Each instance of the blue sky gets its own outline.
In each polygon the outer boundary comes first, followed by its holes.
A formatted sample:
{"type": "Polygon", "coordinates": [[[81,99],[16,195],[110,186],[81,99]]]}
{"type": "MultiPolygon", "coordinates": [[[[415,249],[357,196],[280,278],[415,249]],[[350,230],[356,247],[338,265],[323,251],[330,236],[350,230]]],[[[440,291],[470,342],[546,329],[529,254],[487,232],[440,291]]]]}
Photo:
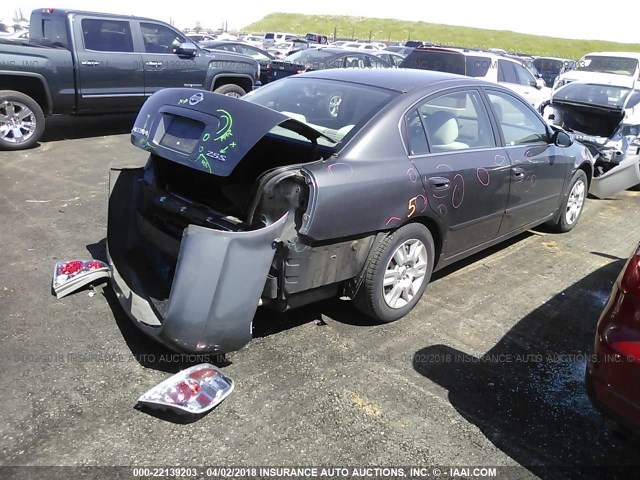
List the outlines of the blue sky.
{"type": "Polygon", "coordinates": [[[548,2],[537,0],[481,0],[458,0],[454,2],[419,1],[389,2],[330,0],[309,1],[305,0],[247,0],[240,2],[203,1],[173,2],[158,0],[113,1],[109,2],[94,0],[56,0],[46,5],[42,2],[3,0],[0,6],[0,18],[9,21],[15,8],[21,8],[26,16],[34,7],[60,7],[145,16],[167,21],[172,17],[179,28],[194,26],[198,19],[202,27],[218,28],[226,20],[230,29],[240,28],[253,22],[274,11],[297,13],[350,15],[411,20],[486,28],[569,38],[609,40],[621,42],[640,43],[640,31],[637,27],[638,0],[619,0],[608,3],[616,7],[609,12],[604,2],[597,9],[593,8],[596,4],[573,0],[565,0],[561,2],[548,2]]]}

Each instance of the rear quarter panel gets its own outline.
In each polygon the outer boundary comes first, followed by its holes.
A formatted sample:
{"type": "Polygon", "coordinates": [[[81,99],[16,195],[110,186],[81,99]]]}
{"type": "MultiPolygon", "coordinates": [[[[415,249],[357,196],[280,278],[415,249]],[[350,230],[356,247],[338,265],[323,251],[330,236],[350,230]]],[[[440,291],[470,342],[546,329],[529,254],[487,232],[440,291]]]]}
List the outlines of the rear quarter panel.
{"type": "Polygon", "coordinates": [[[397,228],[422,216],[433,216],[420,176],[406,154],[396,119],[392,124],[377,121],[372,127],[353,138],[340,154],[325,161],[306,166],[313,179],[313,195],[299,232],[316,240],[326,240],[397,228]]]}
{"type": "Polygon", "coordinates": [[[53,113],[69,113],[75,108],[75,98],[76,92],[74,74],[74,62],[70,51],[60,48],[52,48],[22,45],[20,44],[12,45],[5,43],[0,43],[0,85],[2,89],[20,90],[20,78],[30,77],[39,79],[42,83],[42,88],[49,91],[47,95],[51,98],[53,113]]]}

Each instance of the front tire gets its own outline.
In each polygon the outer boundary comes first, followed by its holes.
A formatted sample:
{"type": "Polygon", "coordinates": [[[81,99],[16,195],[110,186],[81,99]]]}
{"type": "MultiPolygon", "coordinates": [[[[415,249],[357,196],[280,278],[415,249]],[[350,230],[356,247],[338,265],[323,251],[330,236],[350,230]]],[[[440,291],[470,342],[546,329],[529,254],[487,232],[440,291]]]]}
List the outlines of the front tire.
{"type": "Polygon", "coordinates": [[[247,93],[244,89],[237,85],[233,84],[225,84],[214,90],[214,93],[217,93],[238,98],[243,96],[247,93]]]}
{"type": "Polygon", "coordinates": [[[36,101],[30,97],[22,93],[8,90],[4,90],[0,92],[0,150],[19,150],[31,148],[38,142],[44,133],[45,123],[45,117],[42,109],[36,101]]]}
{"type": "Polygon", "coordinates": [[[434,265],[435,253],[433,238],[429,230],[421,224],[411,223],[400,228],[385,238],[374,251],[365,270],[363,282],[354,300],[355,307],[366,315],[378,321],[387,323],[400,319],[410,312],[422,296],[429,282],[434,265]]]}
{"type": "Polygon", "coordinates": [[[588,190],[588,182],[586,173],[582,170],[578,170],[573,176],[569,186],[569,192],[566,199],[562,203],[560,218],[552,227],[556,232],[565,233],[573,229],[577,223],[582,213],[588,190]]]}

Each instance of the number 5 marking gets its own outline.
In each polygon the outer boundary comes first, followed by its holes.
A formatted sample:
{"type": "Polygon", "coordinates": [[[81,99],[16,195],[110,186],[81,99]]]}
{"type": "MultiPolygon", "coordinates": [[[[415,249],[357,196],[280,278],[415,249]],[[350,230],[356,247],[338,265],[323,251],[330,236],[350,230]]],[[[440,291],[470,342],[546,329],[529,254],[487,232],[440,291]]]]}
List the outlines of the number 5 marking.
{"type": "Polygon", "coordinates": [[[409,213],[407,217],[408,218],[415,214],[416,210],[416,203],[417,197],[414,197],[409,200],[408,205],[409,213]]]}

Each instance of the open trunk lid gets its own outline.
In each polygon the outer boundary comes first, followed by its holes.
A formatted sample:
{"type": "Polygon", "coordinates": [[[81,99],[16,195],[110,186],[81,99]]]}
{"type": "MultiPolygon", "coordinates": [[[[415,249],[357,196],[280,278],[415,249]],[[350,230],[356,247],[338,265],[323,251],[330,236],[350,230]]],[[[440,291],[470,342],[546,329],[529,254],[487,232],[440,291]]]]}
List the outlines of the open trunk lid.
{"type": "Polygon", "coordinates": [[[168,160],[205,172],[225,177],[230,175],[243,158],[269,131],[278,126],[294,132],[308,139],[315,144],[318,138],[323,137],[335,144],[335,141],[304,123],[271,109],[241,99],[205,91],[194,93],[193,89],[167,88],[156,93],[145,102],[132,129],[131,140],[134,145],[168,160]]]}

